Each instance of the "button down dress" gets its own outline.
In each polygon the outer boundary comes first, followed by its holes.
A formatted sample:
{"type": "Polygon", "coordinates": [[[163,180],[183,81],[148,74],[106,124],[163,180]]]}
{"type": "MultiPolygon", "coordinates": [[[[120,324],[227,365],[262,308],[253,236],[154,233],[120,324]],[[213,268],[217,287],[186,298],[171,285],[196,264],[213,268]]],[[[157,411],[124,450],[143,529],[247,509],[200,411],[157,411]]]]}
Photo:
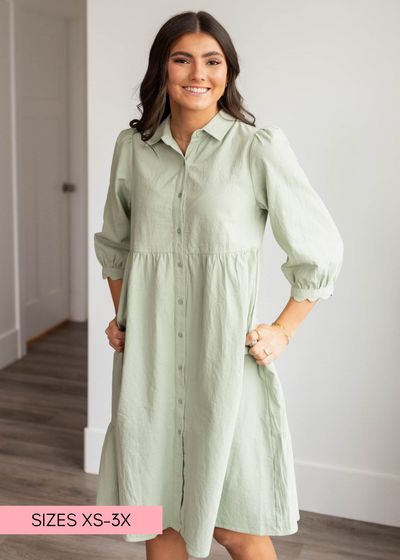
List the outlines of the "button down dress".
{"type": "MultiPolygon", "coordinates": [[[[134,128],[123,129],[116,140],[102,230],[94,235],[95,252],[102,267],[102,278],[123,279],[117,318],[119,328],[125,330],[124,352],[114,352],[112,379],[112,417],[105,436],[100,462],[97,505],[162,505],[164,529],[171,527],[182,534],[188,554],[205,559],[210,553],[214,526],[256,535],[291,535],[298,530],[299,513],[291,438],[281,384],[274,362],[259,366],[245,344],[246,335],[257,325],[257,297],[260,280],[260,253],[268,215],[274,237],[288,257],[281,268],[295,301],[329,299],[342,265],[343,241],[324,203],[310,185],[281,129],[273,125],[258,129],[238,121],[221,109],[204,127],[194,132],[184,156],[170,131],[170,115],[160,125],[147,146],[134,128]]],[[[122,536],[128,542],[143,541],[157,536],[131,534],[122,536]]]]}

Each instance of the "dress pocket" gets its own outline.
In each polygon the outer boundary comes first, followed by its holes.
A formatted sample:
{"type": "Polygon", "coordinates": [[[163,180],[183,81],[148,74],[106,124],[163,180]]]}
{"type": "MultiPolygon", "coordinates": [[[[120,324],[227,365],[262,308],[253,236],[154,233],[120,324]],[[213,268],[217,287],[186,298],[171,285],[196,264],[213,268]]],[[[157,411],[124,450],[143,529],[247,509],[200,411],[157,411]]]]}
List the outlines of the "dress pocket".
{"type": "Polygon", "coordinates": [[[274,362],[263,365],[257,364],[259,374],[265,381],[264,385],[268,404],[269,418],[269,422],[272,433],[277,434],[286,433],[289,429],[288,425],[285,401],[282,387],[274,362]]]}

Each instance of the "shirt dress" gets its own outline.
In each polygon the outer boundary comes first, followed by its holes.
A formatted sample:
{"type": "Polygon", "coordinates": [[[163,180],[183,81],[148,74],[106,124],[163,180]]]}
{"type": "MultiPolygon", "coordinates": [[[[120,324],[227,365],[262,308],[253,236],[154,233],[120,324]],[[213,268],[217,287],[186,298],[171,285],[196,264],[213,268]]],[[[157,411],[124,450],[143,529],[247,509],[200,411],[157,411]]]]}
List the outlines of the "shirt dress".
{"type": "MultiPolygon", "coordinates": [[[[295,301],[329,299],[341,268],[344,244],[330,213],[309,182],[280,127],[272,125],[257,129],[236,119],[221,109],[204,127],[195,131],[184,156],[170,131],[170,115],[163,120],[146,146],[136,129],[123,129],[116,140],[101,232],[94,234],[95,251],[102,268],[102,278],[123,279],[117,318],[119,328],[126,331],[124,352],[114,352],[112,378],[112,417],[105,436],[99,469],[97,505],[155,505],[163,507],[163,530],[170,526],[183,535],[188,553],[201,559],[209,556],[215,526],[255,535],[289,535],[298,531],[299,513],[291,438],[281,384],[274,362],[259,366],[245,344],[246,335],[258,324],[257,296],[260,282],[260,253],[268,215],[274,237],[288,258],[281,268],[295,301]]],[[[145,541],[158,535],[122,535],[127,542],[145,541]]]]}

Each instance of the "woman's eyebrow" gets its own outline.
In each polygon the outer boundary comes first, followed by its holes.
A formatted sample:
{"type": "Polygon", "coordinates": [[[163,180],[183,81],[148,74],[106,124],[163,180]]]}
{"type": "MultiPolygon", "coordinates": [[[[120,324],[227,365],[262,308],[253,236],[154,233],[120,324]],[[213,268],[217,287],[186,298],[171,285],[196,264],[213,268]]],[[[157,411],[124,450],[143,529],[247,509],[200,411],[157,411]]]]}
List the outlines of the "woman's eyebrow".
{"type": "MultiPolygon", "coordinates": [[[[193,55],[187,52],[183,51],[177,51],[170,55],[170,57],[172,57],[178,55],[185,56],[191,58],[193,58],[193,55]]],[[[202,55],[202,58],[204,58],[212,56],[220,56],[222,59],[223,55],[217,51],[211,51],[202,55]]]]}

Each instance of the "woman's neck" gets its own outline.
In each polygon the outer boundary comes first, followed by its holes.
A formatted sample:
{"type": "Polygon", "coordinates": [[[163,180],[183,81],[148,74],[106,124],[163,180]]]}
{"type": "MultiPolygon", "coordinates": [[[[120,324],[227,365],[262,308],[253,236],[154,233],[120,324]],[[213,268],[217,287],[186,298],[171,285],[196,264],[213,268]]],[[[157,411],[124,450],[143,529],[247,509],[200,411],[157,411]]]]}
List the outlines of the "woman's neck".
{"type": "Polygon", "coordinates": [[[177,142],[188,145],[190,142],[193,132],[204,127],[218,112],[218,107],[213,105],[204,110],[198,111],[188,110],[178,105],[177,107],[171,107],[170,124],[171,132],[177,142]]]}

